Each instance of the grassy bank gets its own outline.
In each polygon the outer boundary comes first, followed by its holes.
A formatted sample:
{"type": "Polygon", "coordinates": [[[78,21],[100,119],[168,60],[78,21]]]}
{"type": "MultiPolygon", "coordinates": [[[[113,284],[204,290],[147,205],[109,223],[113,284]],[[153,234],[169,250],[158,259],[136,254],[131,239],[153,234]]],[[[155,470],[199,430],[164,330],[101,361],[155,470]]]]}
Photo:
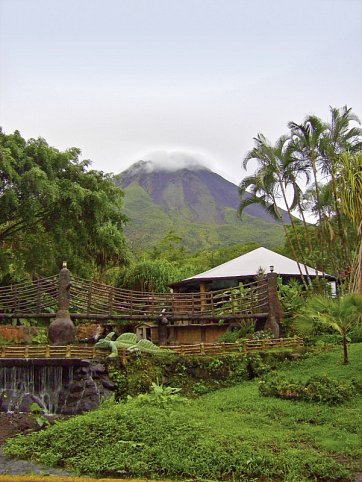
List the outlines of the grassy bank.
{"type": "MultiPolygon", "coordinates": [[[[103,476],[163,477],[205,480],[265,480],[302,481],[317,480],[334,481],[353,480],[353,473],[362,470],[358,462],[362,457],[361,433],[362,396],[357,395],[351,400],[337,407],[321,404],[262,397],[259,393],[259,380],[254,380],[202,396],[185,404],[171,404],[167,409],[135,401],[106,408],[59,423],[42,432],[16,438],[8,442],[6,452],[11,455],[30,458],[50,464],[69,467],[85,474],[103,476]]],[[[362,344],[351,346],[351,364],[342,366],[340,349],[294,362],[287,362],[278,370],[285,375],[302,380],[316,374],[326,374],[342,381],[361,378],[362,370],[362,344]]]]}

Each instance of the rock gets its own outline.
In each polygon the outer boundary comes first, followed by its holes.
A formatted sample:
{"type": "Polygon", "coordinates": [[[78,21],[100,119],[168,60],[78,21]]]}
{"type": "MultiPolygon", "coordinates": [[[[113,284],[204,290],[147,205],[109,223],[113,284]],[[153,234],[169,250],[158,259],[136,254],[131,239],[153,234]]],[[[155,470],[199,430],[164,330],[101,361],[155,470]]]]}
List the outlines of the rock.
{"type": "Polygon", "coordinates": [[[73,343],[75,339],[75,327],[70,317],[68,310],[59,310],[56,315],[56,319],[50,324],[48,331],[48,338],[52,345],[65,345],[73,343]]]}
{"type": "Polygon", "coordinates": [[[92,376],[97,375],[102,375],[106,373],[106,369],[104,365],[99,363],[95,365],[91,366],[92,376]]]}
{"type": "Polygon", "coordinates": [[[111,391],[115,390],[115,384],[107,379],[103,379],[102,382],[101,381],[103,387],[108,390],[113,390],[111,391]]]}

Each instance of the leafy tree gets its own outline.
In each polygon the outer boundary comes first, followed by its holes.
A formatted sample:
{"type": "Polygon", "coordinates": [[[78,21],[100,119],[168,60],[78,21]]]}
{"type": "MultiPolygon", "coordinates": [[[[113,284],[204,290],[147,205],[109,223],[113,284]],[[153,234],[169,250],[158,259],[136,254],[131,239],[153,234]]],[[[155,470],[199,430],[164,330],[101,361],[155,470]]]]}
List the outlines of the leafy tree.
{"type": "Polygon", "coordinates": [[[126,219],[122,213],[122,191],[115,186],[111,175],[89,169],[90,161],[80,161],[80,149],[71,148],[63,152],[49,146],[43,138],[24,140],[18,131],[8,135],[0,131],[0,244],[2,254],[0,258],[0,274],[3,279],[8,280],[36,273],[43,275],[53,274],[59,267],[63,260],[67,260],[73,272],[84,274],[92,274],[97,270],[103,270],[112,265],[123,262],[127,256],[123,234],[123,226],[126,219]]]}
{"type": "Polygon", "coordinates": [[[146,260],[137,261],[128,266],[124,267],[120,270],[116,285],[121,288],[145,292],[165,292],[169,291],[168,285],[173,282],[180,280],[191,275],[185,269],[179,268],[173,263],[165,259],[153,260],[144,259],[146,260]]]}
{"type": "Polygon", "coordinates": [[[348,356],[347,337],[351,330],[355,328],[362,323],[362,297],[354,294],[349,294],[345,296],[335,299],[322,296],[316,296],[308,300],[307,304],[301,310],[296,318],[295,325],[296,329],[303,333],[311,332],[313,328],[313,322],[318,322],[335,330],[341,335],[343,350],[343,364],[349,363],[348,356]]]}

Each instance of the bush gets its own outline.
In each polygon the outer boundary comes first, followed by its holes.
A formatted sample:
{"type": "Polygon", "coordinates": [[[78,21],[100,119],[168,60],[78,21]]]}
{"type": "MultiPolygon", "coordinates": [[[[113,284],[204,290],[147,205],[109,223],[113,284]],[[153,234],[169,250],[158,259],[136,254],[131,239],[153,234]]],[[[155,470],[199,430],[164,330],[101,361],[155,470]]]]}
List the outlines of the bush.
{"type": "Polygon", "coordinates": [[[294,380],[288,378],[277,374],[273,374],[259,383],[259,392],[264,396],[272,396],[285,399],[303,400],[311,402],[323,403],[330,405],[339,405],[352,398],[356,392],[356,386],[352,383],[342,383],[333,378],[326,376],[314,376],[308,379],[306,382],[294,380]]]}
{"type": "Polygon", "coordinates": [[[192,411],[184,411],[183,407],[171,411],[145,405],[141,406],[132,402],[116,405],[110,409],[102,410],[73,418],[55,425],[45,431],[9,440],[5,450],[8,455],[24,458],[31,457],[44,463],[71,468],[82,473],[100,476],[124,477],[125,476],[178,478],[197,480],[229,481],[256,480],[278,480],[292,470],[285,464],[294,465],[293,472],[300,477],[287,480],[316,480],[319,475],[325,476],[324,480],[344,480],[349,474],[348,469],[325,457],[322,458],[312,450],[308,450],[308,454],[290,450],[284,454],[274,453],[268,448],[259,446],[241,436],[237,436],[210,423],[206,423],[201,410],[194,415],[192,411]]]}
{"type": "Polygon", "coordinates": [[[172,355],[154,358],[153,356],[145,354],[141,357],[135,355],[129,358],[128,362],[125,366],[117,367],[114,363],[109,365],[109,376],[115,386],[115,401],[126,401],[128,395],[134,397],[142,393],[148,393],[153,382],[159,381],[166,387],[181,387],[183,395],[192,396],[202,395],[223,387],[231,386],[244,380],[249,380],[262,375],[279,365],[288,357],[292,358],[290,353],[248,353],[237,352],[218,356],[195,356],[185,357],[172,355]]]}
{"type": "Polygon", "coordinates": [[[236,329],[231,331],[226,331],[224,334],[219,337],[218,342],[223,343],[234,343],[243,341],[243,337],[242,332],[240,329],[236,329]]]}
{"type": "MultiPolygon", "coordinates": [[[[140,405],[149,405],[161,408],[169,408],[173,406],[178,404],[187,402],[187,398],[181,396],[180,393],[181,389],[179,388],[167,387],[153,382],[150,388],[150,392],[147,394],[139,394],[136,399],[132,400],[136,403],[140,405]]],[[[133,399],[130,397],[129,401],[133,399]]]]}

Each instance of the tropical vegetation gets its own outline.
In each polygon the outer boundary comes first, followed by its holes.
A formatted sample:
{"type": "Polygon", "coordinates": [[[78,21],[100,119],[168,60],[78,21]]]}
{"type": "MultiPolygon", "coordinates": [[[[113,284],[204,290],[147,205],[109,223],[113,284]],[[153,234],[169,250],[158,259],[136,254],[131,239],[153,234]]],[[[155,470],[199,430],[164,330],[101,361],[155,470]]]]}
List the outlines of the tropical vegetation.
{"type": "Polygon", "coordinates": [[[126,219],[122,212],[123,192],[114,185],[111,175],[90,169],[90,161],[80,159],[80,149],[70,148],[63,152],[49,146],[43,138],[25,140],[18,131],[8,135],[0,130],[0,282],[7,283],[36,275],[52,275],[57,272],[63,260],[67,260],[74,271],[89,277],[94,276],[112,266],[124,263],[127,258],[127,252],[123,229],[126,219]]]}
{"type": "MultiPolygon", "coordinates": [[[[131,476],[205,480],[272,480],[301,481],[318,480],[341,481],[355,480],[355,474],[361,470],[361,426],[356,421],[356,414],[362,410],[362,394],[347,392],[350,399],[331,407],[316,396],[310,401],[264,397],[259,392],[259,380],[255,379],[199,397],[186,403],[176,403],[177,395],[172,389],[167,392],[158,385],[156,394],[101,408],[95,411],[58,423],[43,431],[9,440],[5,452],[16,457],[24,457],[74,470],[80,473],[114,477],[131,476]]],[[[349,380],[358,380],[362,366],[362,345],[358,344],[351,346],[351,365],[339,364],[339,353],[327,352],[291,362],[287,360],[277,372],[282,377],[290,377],[297,383],[310,386],[310,377],[323,376],[340,388],[340,394],[345,392],[349,380]]],[[[327,382],[322,380],[322,384],[314,389],[316,394],[322,394],[327,382]]]]}
{"type": "MultiPolygon", "coordinates": [[[[330,121],[325,122],[315,115],[310,115],[300,124],[293,122],[288,123],[289,133],[281,137],[273,144],[268,141],[262,133],[255,138],[255,147],[249,151],[244,160],[245,169],[251,160],[256,161],[258,166],[255,173],[244,178],[240,185],[241,202],[240,213],[249,205],[253,203],[261,204],[270,214],[283,221],[280,206],[287,210],[291,226],[284,225],[287,237],[285,251],[297,260],[321,271],[336,275],[339,281],[345,283],[347,288],[358,292],[361,288],[360,265],[361,258],[362,182],[362,132],[359,119],[347,106],[340,109],[330,107],[330,121]],[[245,200],[244,195],[246,191],[251,191],[252,197],[245,200]],[[316,224],[309,222],[314,217],[316,224]]],[[[310,273],[300,266],[300,275],[306,287],[310,282],[310,273]]]]}
{"type": "Polygon", "coordinates": [[[300,309],[295,319],[295,326],[299,333],[303,335],[313,332],[314,327],[314,323],[318,323],[324,326],[329,327],[339,333],[343,347],[343,363],[346,364],[349,362],[348,355],[348,336],[351,331],[362,325],[362,297],[354,294],[347,294],[347,295],[334,299],[324,296],[317,296],[310,298],[306,304],[300,309]]]}

